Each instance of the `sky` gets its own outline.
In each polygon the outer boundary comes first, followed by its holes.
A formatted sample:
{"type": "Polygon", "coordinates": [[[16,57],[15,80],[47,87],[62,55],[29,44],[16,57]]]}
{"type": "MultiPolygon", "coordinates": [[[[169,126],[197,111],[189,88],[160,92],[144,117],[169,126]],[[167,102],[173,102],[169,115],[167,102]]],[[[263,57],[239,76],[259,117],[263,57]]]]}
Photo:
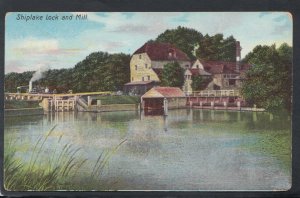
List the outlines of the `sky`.
{"type": "Polygon", "coordinates": [[[80,12],[82,13],[60,12],[11,12],[6,14],[5,29],[5,73],[14,72],[35,71],[46,67],[51,69],[72,68],[77,63],[93,52],[100,51],[105,51],[111,53],[121,53],[131,54],[149,40],[154,39],[161,33],[168,29],[173,29],[180,26],[196,29],[204,35],[208,34],[211,36],[221,32],[225,37],[232,36],[241,42],[242,52],[242,58],[248,53],[257,45],[270,45],[275,43],[278,46],[285,42],[292,46],[292,33],[293,28],[292,15],[287,12],[143,12],[127,12],[123,13],[119,12],[80,12]],[[29,17],[32,15],[44,18],[24,20],[21,16],[29,17]],[[87,19],[75,19],[78,14],[84,15],[87,14],[87,19]],[[55,20],[48,20],[47,16],[53,16],[55,20]],[[61,17],[68,17],[64,21],[61,17]]]}

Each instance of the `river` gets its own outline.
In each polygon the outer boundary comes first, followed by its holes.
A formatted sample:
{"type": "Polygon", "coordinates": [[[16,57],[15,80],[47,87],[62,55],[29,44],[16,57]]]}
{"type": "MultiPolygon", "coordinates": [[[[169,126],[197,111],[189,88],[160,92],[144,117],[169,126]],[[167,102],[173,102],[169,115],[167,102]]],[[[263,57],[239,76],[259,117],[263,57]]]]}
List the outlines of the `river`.
{"type": "Polygon", "coordinates": [[[81,168],[77,179],[83,182],[90,177],[92,167],[103,150],[110,150],[116,147],[120,142],[125,141],[111,157],[101,177],[102,187],[106,190],[288,190],[291,186],[291,117],[286,114],[273,114],[265,112],[252,112],[218,111],[191,109],[169,110],[168,116],[146,116],[142,113],[132,111],[95,113],[73,112],[60,112],[37,116],[5,117],[4,133],[5,141],[13,141],[17,151],[17,156],[23,160],[28,161],[34,146],[38,138],[46,134],[51,128],[56,126],[44,146],[44,157],[49,156],[65,144],[70,143],[76,147],[81,147],[80,156],[88,160],[87,164],[81,168]]]}

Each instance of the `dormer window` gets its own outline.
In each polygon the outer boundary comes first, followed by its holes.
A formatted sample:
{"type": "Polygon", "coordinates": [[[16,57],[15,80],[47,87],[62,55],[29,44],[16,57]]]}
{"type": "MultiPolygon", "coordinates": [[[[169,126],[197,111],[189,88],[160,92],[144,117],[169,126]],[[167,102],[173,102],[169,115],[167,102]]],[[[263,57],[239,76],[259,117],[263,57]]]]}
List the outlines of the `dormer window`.
{"type": "Polygon", "coordinates": [[[174,49],[172,48],[171,47],[168,51],[168,54],[169,58],[176,58],[176,53],[174,49]]]}

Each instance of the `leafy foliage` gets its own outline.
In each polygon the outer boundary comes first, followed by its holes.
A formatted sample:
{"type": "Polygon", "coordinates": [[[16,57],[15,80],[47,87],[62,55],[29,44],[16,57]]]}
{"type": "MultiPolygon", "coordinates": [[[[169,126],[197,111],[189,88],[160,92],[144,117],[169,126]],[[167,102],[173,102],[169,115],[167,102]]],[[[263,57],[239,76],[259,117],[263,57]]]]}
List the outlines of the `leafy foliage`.
{"type": "Polygon", "coordinates": [[[34,72],[35,71],[29,71],[21,73],[12,72],[5,75],[5,92],[16,92],[18,86],[26,86],[28,85],[31,78],[34,72]]]}
{"type": "Polygon", "coordinates": [[[169,63],[165,65],[164,66],[161,77],[161,84],[164,86],[176,87],[180,87],[183,85],[184,81],[184,69],[180,66],[178,62],[173,62],[175,63],[169,63]]]}
{"type": "Polygon", "coordinates": [[[211,82],[212,78],[210,77],[203,77],[199,75],[197,76],[192,76],[192,83],[191,85],[193,90],[195,91],[202,90],[206,88],[209,82],[211,82]]]}
{"type": "Polygon", "coordinates": [[[201,40],[203,36],[202,35],[201,33],[194,29],[179,26],[175,29],[167,30],[161,34],[156,38],[156,41],[160,42],[164,42],[173,44],[187,54],[190,59],[195,59],[195,55],[194,57],[193,52],[194,49],[201,40]]]}
{"type": "Polygon", "coordinates": [[[197,58],[204,60],[214,60],[231,61],[235,61],[236,55],[236,38],[235,40],[233,36],[231,36],[225,39],[223,38],[223,34],[217,34],[213,36],[209,36],[207,33],[200,41],[199,43],[199,47],[196,51],[197,58]]]}
{"type": "Polygon", "coordinates": [[[213,36],[209,36],[207,33],[204,37],[202,33],[194,29],[179,26],[175,29],[167,30],[158,36],[155,41],[164,42],[173,44],[187,54],[190,59],[193,60],[197,58],[204,60],[214,60],[231,61],[235,61],[236,55],[236,39],[232,36],[227,37],[229,38],[224,38],[223,34],[217,34],[213,36]]]}
{"type": "Polygon", "coordinates": [[[277,110],[281,108],[291,109],[292,80],[292,48],[286,44],[282,44],[278,49],[275,45],[269,46],[263,46],[259,45],[254,48],[253,51],[246,55],[244,61],[249,63],[253,65],[246,73],[246,79],[242,87],[242,93],[245,98],[248,102],[251,105],[255,104],[260,107],[263,107],[269,110],[277,110]]]}
{"type": "MultiPolygon", "coordinates": [[[[73,90],[73,92],[94,91],[114,91],[121,90],[124,84],[130,81],[129,77],[130,71],[129,64],[130,60],[130,56],[122,53],[116,54],[109,54],[105,52],[96,52],[92,53],[83,60],[76,64],[74,68],[66,69],[52,69],[45,72],[43,78],[33,83],[45,87],[47,86],[50,90],[56,89],[58,93],[66,92],[69,90],[73,90]]],[[[31,72],[17,73],[10,73],[5,76],[5,90],[11,92],[16,92],[16,87],[22,85],[28,85],[29,82],[34,72],[30,71],[31,72]]]]}

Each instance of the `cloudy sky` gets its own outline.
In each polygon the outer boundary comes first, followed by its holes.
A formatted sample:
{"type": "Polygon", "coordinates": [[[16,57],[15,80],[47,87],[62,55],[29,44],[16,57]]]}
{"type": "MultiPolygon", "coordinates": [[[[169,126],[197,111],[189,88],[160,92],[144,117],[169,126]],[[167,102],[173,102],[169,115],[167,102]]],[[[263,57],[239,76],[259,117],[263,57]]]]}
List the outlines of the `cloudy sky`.
{"type": "Polygon", "coordinates": [[[21,72],[29,70],[36,70],[42,67],[46,66],[52,69],[67,68],[73,67],[77,62],[82,60],[92,52],[99,51],[106,51],[112,53],[116,53],[121,52],[131,54],[148,40],[155,39],[158,35],[166,30],[182,26],[196,29],[203,34],[213,35],[217,33],[223,33],[225,37],[232,35],[242,43],[242,58],[258,44],[265,44],[269,45],[274,43],[278,45],[285,42],[292,46],[292,16],[286,12],[183,12],[179,13],[171,12],[159,12],[137,13],[135,12],[119,13],[47,13],[43,12],[27,13],[7,13],[6,17],[5,32],[5,73],[14,72],[21,72]],[[17,20],[20,14],[24,16],[36,15],[43,16],[43,20],[17,20]],[[88,14],[87,20],[75,20],[76,14],[88,14]],[[45,19],[47,15],[53,16],[58,15],[58,20],[50,21],[45,19]],[[62,20],[61,17],[73,15],[72,20],[62,20]]]}

